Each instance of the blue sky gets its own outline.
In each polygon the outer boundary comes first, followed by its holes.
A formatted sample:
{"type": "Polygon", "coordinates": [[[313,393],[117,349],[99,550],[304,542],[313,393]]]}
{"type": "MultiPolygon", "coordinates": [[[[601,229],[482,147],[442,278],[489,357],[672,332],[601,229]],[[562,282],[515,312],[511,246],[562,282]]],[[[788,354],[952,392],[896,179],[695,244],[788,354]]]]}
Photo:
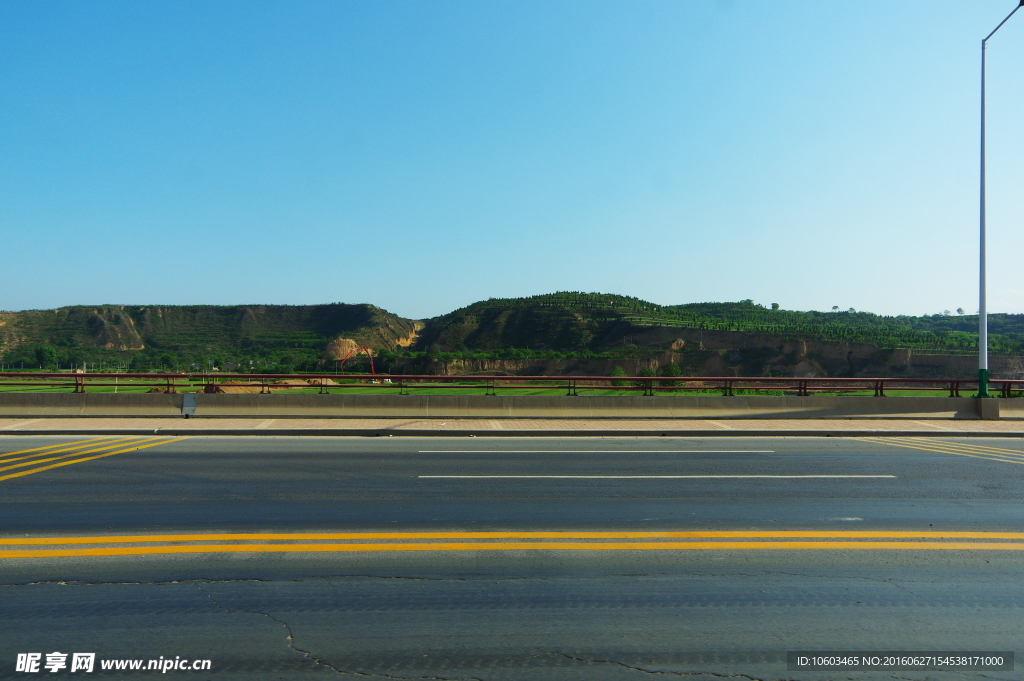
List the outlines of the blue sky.
{"type": "MultiPolygon", "coordinates": [[[[1015,0],[831,2],[725,0],[586,2],[30,2],[0,3],[0,244],[0,309],[49,308],[72,304],[190,304],[370,302],[405,316],[424,319],[481,299],[573,290],[621,293],[664,304],[751,299],[792,309],[854,308],[886,314],[976,311],[979,42],[1013,7],[1015,0]]],[[[1024,285],[1018,268],[1024,245],[1024,17],[1022,10],[989,43],[989,157],[990,311],[1024,312],[1024,285]]]]}

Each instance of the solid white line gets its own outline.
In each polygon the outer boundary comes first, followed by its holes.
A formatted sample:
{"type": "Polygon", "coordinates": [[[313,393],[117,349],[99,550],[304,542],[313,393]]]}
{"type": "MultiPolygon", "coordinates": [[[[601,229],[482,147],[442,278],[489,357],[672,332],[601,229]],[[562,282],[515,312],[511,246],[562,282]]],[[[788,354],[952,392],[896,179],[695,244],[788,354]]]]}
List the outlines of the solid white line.
{"type": "Polygon", "coordinates": [[[824,478],[896,478],[896,475],[421,475],[417,478],[475,479],[489,479],[493,478],[506,479],[532,479],[536,478],[545,479],[726,479],[767,478],[771,479],[824,478]]]}
{"type": "Polygon", "coordinates": [[[418,453],[564,453],[568,454],[575,453],[775,453],[774,450],[418,450],[418,453]]]}

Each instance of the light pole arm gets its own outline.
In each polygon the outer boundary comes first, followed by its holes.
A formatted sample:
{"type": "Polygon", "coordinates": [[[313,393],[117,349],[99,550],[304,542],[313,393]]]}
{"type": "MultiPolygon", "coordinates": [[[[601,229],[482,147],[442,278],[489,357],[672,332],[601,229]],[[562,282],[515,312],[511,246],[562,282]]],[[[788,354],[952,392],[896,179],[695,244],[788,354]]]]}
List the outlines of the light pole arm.
{"type": "Polygon", "coordinates": [[[1020,7],[1024,6],[1024,0],[1019,0],[1020,4],[1016,7],[1014,9],[990,34],[983,39],[983,44],[995,34],[1013,15],[1020,7]]]}

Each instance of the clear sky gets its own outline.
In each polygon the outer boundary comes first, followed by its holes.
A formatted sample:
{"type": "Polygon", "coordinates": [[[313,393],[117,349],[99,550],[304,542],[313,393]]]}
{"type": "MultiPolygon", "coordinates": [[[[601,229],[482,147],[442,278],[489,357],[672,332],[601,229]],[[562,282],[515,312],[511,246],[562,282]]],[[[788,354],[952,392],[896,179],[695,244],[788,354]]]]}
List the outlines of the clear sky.
{"type": "MultiPolygon", "coordinates": [[[[0,309],[49,308],[72,304],[373,303],[404,316],[424,319],[482,299],[574,290],[620,293],[665,304],[746,299],[796,309],[850,308],[894,315],[977,309],[978,111],[980,43],[1018,0],[780,1],[730,0],[386,2],[1,1],[0,10],[0,309]]],[[[1024,125],[1024,9],[989,44],[989,149],[990,311],[1024,312],[1024,125]]]]}

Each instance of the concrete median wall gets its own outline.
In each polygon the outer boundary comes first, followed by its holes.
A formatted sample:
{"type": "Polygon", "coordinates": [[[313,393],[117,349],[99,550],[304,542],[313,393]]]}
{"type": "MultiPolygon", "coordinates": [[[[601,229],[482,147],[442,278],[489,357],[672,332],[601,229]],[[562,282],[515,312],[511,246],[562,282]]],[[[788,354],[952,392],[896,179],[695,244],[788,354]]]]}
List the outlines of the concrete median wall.
{"type": "Polygon", "coordinates": [[[1015,419],[1024,419],[1024,399],[1019,398],[1007,399],[991,400],[999,403],[999,411],[998,418],[1015,419]]]}
{"type": "Polygon", "coordinates": [[[183,395],[175,394],[51,393],[26,394],[22,393],[0,393],[0,417],[67,417],[76,416],[109,417],[154,416],[181,417],[183,395]]]}
{"type": "MultiPolygon", "coordinates": [[[[1009,400],[935,397],[793,396],[653,396],[520,396],[277,394],[197,394],[195,418],[499,418],[697,418],[701,419],[842,418],[967,419],[1000,418],[1001,404],[1005,417],[1024,418],[1024,400],[1009,400]]],[[[182,417],[183,396],[163,394],[6,394],[0,394],[0,417],[55,416],[153,416],[182,417]]]]}

